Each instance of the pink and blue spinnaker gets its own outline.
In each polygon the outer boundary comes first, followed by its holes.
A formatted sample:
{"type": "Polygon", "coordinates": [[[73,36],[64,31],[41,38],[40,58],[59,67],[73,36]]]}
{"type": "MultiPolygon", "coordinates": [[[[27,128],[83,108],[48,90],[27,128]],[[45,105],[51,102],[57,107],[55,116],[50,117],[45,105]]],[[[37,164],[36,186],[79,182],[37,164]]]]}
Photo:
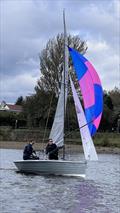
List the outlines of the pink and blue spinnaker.
{"type": "Polygon", "coordinates": [[[101,83],[98,75],[96,71],[90,62],[82,55],[77,51],[69,47],[70,57],[71,55],[72,60],[76,73],[79,83],[81,90],[81,91],[83,98],[85,113],[86,118],[89,129],[92,136],[95,134],[99,126],[102,115],[103,107],[103,93],[101,83]]]}

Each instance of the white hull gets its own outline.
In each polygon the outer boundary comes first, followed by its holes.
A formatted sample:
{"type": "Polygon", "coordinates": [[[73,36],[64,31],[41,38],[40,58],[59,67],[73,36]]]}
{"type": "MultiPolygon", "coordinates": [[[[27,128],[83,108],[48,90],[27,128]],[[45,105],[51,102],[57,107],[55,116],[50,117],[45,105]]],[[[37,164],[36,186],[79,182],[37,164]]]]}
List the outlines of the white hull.
{"type": "Polygon", "coordinates": [[[22,161],[18,161],[14,162],[16,166],[20,172],[31,173],[43,175],[55,175],[70,176],[85,177],[85,172],[87,165],[85,161],[81,162],[79,161],[75,161],[57,160],[20,160],[22,161]]]}

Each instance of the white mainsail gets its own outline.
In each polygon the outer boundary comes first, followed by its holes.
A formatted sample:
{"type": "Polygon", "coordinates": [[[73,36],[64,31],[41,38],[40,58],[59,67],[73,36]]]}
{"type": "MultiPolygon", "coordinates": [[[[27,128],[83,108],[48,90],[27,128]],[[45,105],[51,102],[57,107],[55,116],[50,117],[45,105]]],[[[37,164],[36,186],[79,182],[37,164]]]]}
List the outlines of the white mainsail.
{"type": "Polygon", "coordinates": [[[75,106],[78,122],[81,135],[82,142],[85,158],[86,160],[93,161],[97,161],[98,159],[98,158],[93,141],[91,137],[89,129],[87,123],[85,115],[81,104],[77,94],[73,83],[71,78],[70,77],[70,81],[73,95],[75,106]]]}
{"type": "Polygon", "coordinates": [[[67,84],[68,86],[68,46],[67,48],[68,43],[66,30],[65,17],[64,11],[63,13],[64,29],[64,67],[62,75],[62,78],[61,89],[59,97],[56,111],[53,124],[52,127],[49,138],[51,138],[52,139],[54,143],[56,143],[58,147],[63,146],[64,144],[64,116],[65,118],[64,111],[65,111],[64,108],[66,108],[67,98],[68,88],[67,84]]]}

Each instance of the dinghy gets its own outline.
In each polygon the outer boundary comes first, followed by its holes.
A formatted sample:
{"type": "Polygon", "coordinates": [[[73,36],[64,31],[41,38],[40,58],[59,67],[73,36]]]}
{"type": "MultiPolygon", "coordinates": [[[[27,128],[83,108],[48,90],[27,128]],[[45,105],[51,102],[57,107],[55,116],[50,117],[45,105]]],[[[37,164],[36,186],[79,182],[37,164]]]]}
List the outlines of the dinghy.
{"type": "Polygon", "coordinates": [[[84,152],[85,160],[81,161],[67,160],[65,157],[65,149],[63,149],[63,159],[55,160],[23,160],[14,162],[16,166],[20,172],[31,173],[43,175],[55,175],[85,177],[85,173],[87,165],[87,161],[97,161],[98,159],[95,147],[92,138],[93,134],[94,135],[98,128],[102,114],[103,102],[103,95],[100,80],[95,70],[88,60],[82,55],[75,50],[68,47],[67,35],[66,30],[65,19],[65,15],[63,12],[64,28],[64,67],[62,75],[61,87],[61,91],[59,97],[55,115],[54,120],[50,134],[50,137],[58,147],[65,147],[64,140],[64,123],[66,108],[67,99],[68,91],[68,53],[70,53],[74,67],[78,80],[83,98],[84,106],[84,111],[79,99],[71,77],[69,76],[70,80],[73,97],[78,121],[83,148],[84,152]]]}

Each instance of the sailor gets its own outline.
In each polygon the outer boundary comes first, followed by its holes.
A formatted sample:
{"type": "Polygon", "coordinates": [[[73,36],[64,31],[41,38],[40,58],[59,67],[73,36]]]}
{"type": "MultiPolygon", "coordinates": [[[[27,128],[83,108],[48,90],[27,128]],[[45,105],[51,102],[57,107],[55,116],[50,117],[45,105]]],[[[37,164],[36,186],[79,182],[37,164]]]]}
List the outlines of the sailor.
{"type": "Polygon", "coordinates": [[[46,154],[48,154],[49,161],[50,160],[58,160],[58,148],[56,144],[52,142],[54,141],[51,139],[50,138],[46,147],[46,154]]]}
{"type": "Polygon", "coordinates": [[[37,157],[35,150],[34,151],[33,146],[35,142],[33,140],[27,144],[24,149],[23,154],[23,159],[26,160],[30,159],[35,160],[39,159],[39,157],[37,157]]]}

